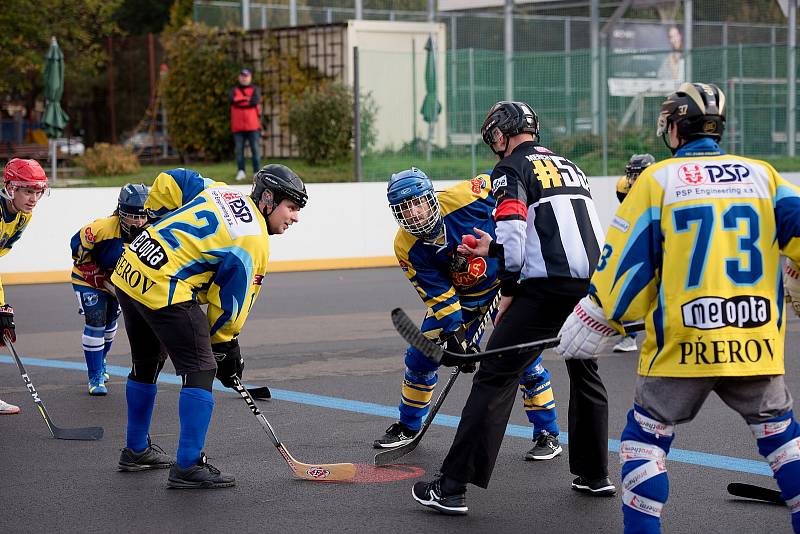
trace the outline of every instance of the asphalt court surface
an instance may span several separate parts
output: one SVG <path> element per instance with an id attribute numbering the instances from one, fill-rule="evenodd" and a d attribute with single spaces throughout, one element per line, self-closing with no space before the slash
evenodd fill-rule
<path id="1" fill-rule="evenodd" d="M 56 424 L 62 427 L 103 426 L 106 434 L 98 443 L 52 440 L 9 355 L 0 356 L 0 397 L 23 408 L 20 415 L 0 417 L 0 533 L 53 531 L 212 532 L 231 529 L 240 532 L 374 532 L 391 531 L 442 532 L 532 531 L 553 533 L 611 533 L 623 530 L 619 498 L 590 498 L 570 490 L 567 450 L 551 462 L 524 462 L 523 456 L 530 447 L 530 427 L 518 400 L 488 491 L 470 486 L 466 497 L 470 512 L 466 517 L 445 517 L 418 506 L 409 495 L 412 482 L 433 477 L 450 444 L 470 383 L 469 375 L 460 377 L 421 445 L 388 473 L 370 467 L 375 452 L 370 445 L 396 417 L 405 346 L 390 324 L 389 311 L 398 305 L 420 320 L 424 308 L 399 268 L 270 274 L 240 338 L 246 362 L 244 382 L 252 386 L 269 385 L 275 399 L 258 403 L 290 453 L 305 463 L 353 462 L 359 465 L 357 483 L 317 483 L 293 479 L 286 465 L 241 399 L 229 390 L 215 391 L 216 406 L 205 449 L 211 463 L 237 476 L 236 488 L 202 491 L 166 490 L 166 472 L 119 473 L 115 466 L 125 437 L 125 380 L 131 361 L 123 327 L 108 358 L 112 375 L 108 397 L 89 398 L 81 348 L 82 318 L 77 314 L 74 294 L 69 284 L 7 286 L 7 300 L 15 307 L 18 329 L 17 348 L 40 395 Z M 679 426 L 668 465 L 671 494 L 663 515 L 666 533 L 791 532 L 786 508 L 732 498 L 725 493 L 726 484 L 735 481 L 776 487 L 745 423 L 713 395 L 693 423 Z M 614 449 L 631 405 L 636 355 L 611 353 L 598 362 L 610 397 L 610 449 Z M 160 383 L 151 432 L 152 440 L 173 454 L 177 444 L 179 383 L 168 363 Z M 787 336 L 787 380 L 794 397 L 800 396 L 800 321 L 791 316 Z M 569 382 L 564 364 L 548 351 L 544 361 L 551 373 L 562 428 L 565 432 Z M 611 478 L 619 487 L 620 471 L 615 451 L 608 454 Z M 443 369 L 440 386 L 450 373 Z"/>

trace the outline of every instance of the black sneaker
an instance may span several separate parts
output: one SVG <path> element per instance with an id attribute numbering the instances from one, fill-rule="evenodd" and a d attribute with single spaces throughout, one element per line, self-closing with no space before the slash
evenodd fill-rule
<path id="1" fill-rule="evenodd" d="M 447 515 L 465 515 L 468 511 L 465 498 L 466 489 L 460 493 L 449 495 L 444 495 L 441 488 L 441 478 L 437 478 L 431 482 L 416 482 L 412 488 L 412 496 L 418 503 Z"/>
<path id="2" fill-rule="evenodd" d="M 119 471 L 134 472 L 152 469 L 164 469 L 172 467 L 175 461 L 172 457 L 165 453 L 165 451 L 158 446 L 151 443 L 148 436 L 148 446 L 142 453 L 136 453 L 130 448 L 122 448 L 118 466 Z"/>
<path id="3" fill-rule="evenodd" d="M 595 496 L 613 496 L 616 492 L 616 488 L 607 476 L 606 477 L 595 479 L 589 479 L 579 476 L 572 481 L 572 489 L 578 491 L 586 493 Z"/>
<path id="4" fill-rule="evenodd" d="M 388 428 L 383 436 L 373 442 L 373 447 L 378 449 L 385 448 L 395 448 L 406 444 L 413 440 L 417 432 L 409 428 L 401 422 L 395 422 Z"/>
<path id="5" fill-rule="evenodd" d="M 201 456 L 196 465 L 183 469 L 176 463 L 170 468 L 167 487 L 172 488 L 190 489 L 199 488 L 218 488 L 236 486 L 235 478 L 231 475 L 222 472 L 208 463 L 205 454 L 201 452 Z"/>
<path id="6" fill-rule="evenodd" d="M 534 447 L 527 452 L 525 456 L 525 460 L 533 460 L 538 461 L 551 459 L 562 453 L 562 448 L 557 436 L 551 434 L 545 431 L 539 434 L 539 435 L 534 441 Z"/>

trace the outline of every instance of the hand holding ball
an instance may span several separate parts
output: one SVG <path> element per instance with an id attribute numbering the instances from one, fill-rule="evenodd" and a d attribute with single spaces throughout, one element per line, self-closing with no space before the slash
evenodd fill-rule
<path id="1" fill-rule="evenodd" d="M 462 240 L 462 244 L 472 249 L 473 249 L 478 246 L 478 241 L 475 236 L 471 235 L 465 235 Z"/>

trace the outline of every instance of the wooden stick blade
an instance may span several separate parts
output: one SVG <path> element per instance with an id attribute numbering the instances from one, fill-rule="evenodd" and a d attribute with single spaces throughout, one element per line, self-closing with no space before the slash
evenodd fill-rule
<path id="1" fill-rule="evenodd" d="M 356 466 L 351 463 L 317 464 L 306 464 L 295 459 L 286 449 L 282 444 L 278 444 L 277 448 L 288 464 L 291 471 L 297 477 L 306 480 L 321 482 L 352 481 L 354 479 L 356 471 Z"/>

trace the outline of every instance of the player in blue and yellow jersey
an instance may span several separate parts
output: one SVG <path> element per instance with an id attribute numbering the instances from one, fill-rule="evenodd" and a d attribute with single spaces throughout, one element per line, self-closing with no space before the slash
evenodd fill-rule
<path id="1" fill-rule="evenodd" d="M 186 169 L 176 169 L 158 174 L 145 204 L 148 214 L 161 218 L 137 236 L 123 252 L 112 275 L 131 348 L 133 364 L 126 389 L 128 419 L 127 442 L 119 461 L 119 469 L 129 471 L 171 467 L 167 486 L 175 488 L 209 488 L 235 486 L 235 478 L 207 464 L 203 448 L 214 405 L 212 386 L 215 375 L 228 388 L 242 375 L 243 363 L 237 337 L 260 291 L 267 268 L 270 235 L 281 234 L 299 220 L 299 211 L 307 202 L 305 186 L 295 173 L 283 165 L 267 165 L 255 174 L 253 190 L 249 196 Z M 180 433 L 176 460 L 149 443 L 148 432 L 157 390 L 156 381 L 168 353 L 182 382 L 179 404 Z M 204 314 L 200 303 L 209 306 Z"/>
<path id="2" fill-rule="evenodd" d="M 656 162 L 655 159 L 651 154 L 634 154 L 630 158 L 626 166 L 626 171 L 625 175 L 620 177 L 616 185 L 616 195 L 620 203 L 623 202 L 641 172 L 646 168 Z M 636 342 L 636 332 L 626 334 L 613 348 L 614 352 L 632 352 L 638 349 Z"/>
<path id="3" fill-rule="evenodd" d="M 107 395 L 106 357 L 111 346 L 117 330 L 117 322 L 120 312 L 118 303 L 108 279 L 123 251 L 124 244 L 129 243 L 140 233 L 147 220 L 144 204 L 148 195 L 148 188 L 143 184 L 126 184 L 121 190 L 118 198 L 117 207 L 111 216 L 98 219 L 82 227 L 72 238 L 70 244 L 73 258 L 72 283 L 78 302 L 79 313 L 84 316 L 85 322 L 82 338 L 82 345 L 87 366 L 89 395 L 102 396 Z"/>
<path id="4" fill-rule="evenodd" d="M 0 192 L 0 256 L 7 254 L 30 222 L 33 210 L 41 197 L 48 192 L 46 175 L 39 163 L 33 160 L 15 158 L 8 161 L 3 171 L 3 186 Z M 13 343 L 16 338 L 13 307 L 6 302 L 2 283 L 0 283 L 0 347 L 6 346 L 4 340 L 7 336 Z M 0 415 L 20 413 L 19 407 L 0 400 Z"/>
<path id="5" fill-rule="evenodd" d="M 660 516 L 669 491 L 665 461 L 675 436 L 676 425 L 691 421 L 712 391 L 744 418 L 755 438 L 759 451 L 768 461 L 790 511 L 794 532 L 800 533 L 800 428 L 792 414 L 792 398 L 784 381 L 784 341 L 786 321 L 780 260 L 781 252 L 794 262 L 800 261 L 800 189 L 787 182 L 767 162 L 723 153 L 719 145 L 725 124 L 726 100 L 719 88 L 713 84 L 685 83 L 662 104 L 657 128 L 675 157 L 647 167 L 613 217 L 587 297 L 583 298 L 563 326 L 558 351 L 569 359 L 595 359 L 610 335 L 623 331 L 622 323 L 644 318 L 647 335 L 640 354 L 634 400 L 621 440 L 624 532 L 651 534 L 660 533 Z"/>
<path id="6" fill-rule="evenodd" d="M 462 351 L 479 344 L 480 339 L 473 339 L 482 319 L 499 290 L 498 263 L 496 258 L 466 257 L 455 251 L 464 235 L 471 234 L 476 227 L 494 235 L 495 229 L 492 213 L 495 205 L 488 174 L 482 174 L 435 194 L 432 183 L 422 170 L 413 168 L 393 175 L 389 180 L 387 196 L 394 216 L 400 227 L 395 237 L 394 248 L 399 264 L 429 310 L 420 328 L 426 335 L 452 350 Z M 405 356 L 406 369 L 399 408 L 401 418 L 387 429 L 385 435 L 374 442 L 374 448 L 392 448 L 408 443 L 420 429 L 422 420 L 426 416 L 437 379 L 437 367 L 413 347 L 409 347 Z M 548 460 L 561 453 L 554 398 L 549 373 L 543 366 L 539 357 L 530 364 L 519 381 L 526 413 L 533 426 L 534 447 L 525 455 L 527 460 Z"/>

